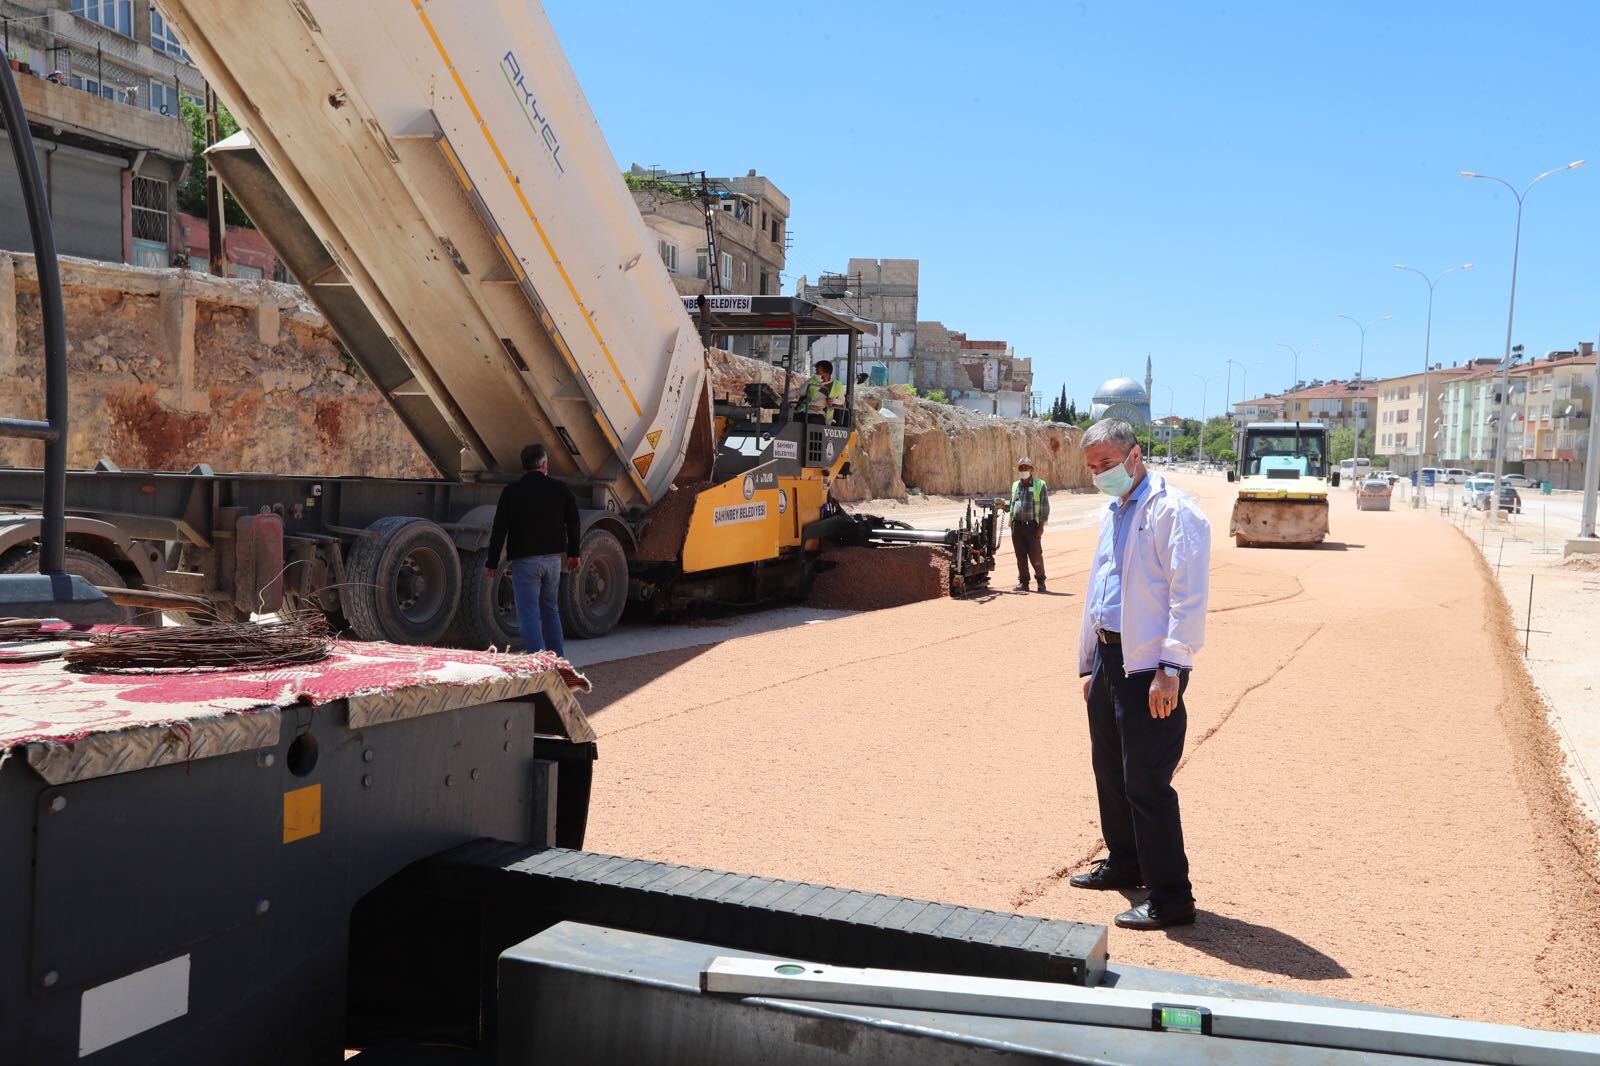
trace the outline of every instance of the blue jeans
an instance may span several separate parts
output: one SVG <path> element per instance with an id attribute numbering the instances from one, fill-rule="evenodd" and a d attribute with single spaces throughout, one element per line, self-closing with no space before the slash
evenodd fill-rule
<path id="1" fill-rule="evenodd" d="M 527 653 L 548 650 L 564 657 L 564 648 L 558 598 L 563 562 L 561 555 L 541 555 L 514 559 L 510 562 L 515 603 L 521 636 Z"/>

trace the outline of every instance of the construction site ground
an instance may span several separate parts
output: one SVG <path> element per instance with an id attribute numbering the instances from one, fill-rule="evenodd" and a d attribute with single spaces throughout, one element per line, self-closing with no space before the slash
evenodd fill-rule
<path id="1" fill-rule="evenodd" d="M 1176 777 L 1200 915 L 1195 925 L 1152 934 L 1111 929 L 1112 960 L 1469 1018 L 1560 1029 L 1600 1030 L 1600 886 L 1592 824 L 1580 813 L 1563 772 L 1563 752 L 1522 661 L 1522 635 L 1484 557 L 1437 509 L 1356 512 L 1351 493 L 1334 494 L 1331 539 L 1317 550 L 1236 549 L 1226 534 L 1232 489 L 1219 475 L 1178 474 L 1173 481 L 1196 494 L 1211 519 L 1214 545 L 1208 640 L 1188 690 L 1189 740 Z M 1073 890 L 1065 879 L 1102 853 L 1076 651 L 1098 496 L 1056 494 L 1056 524 L 1044 540 L 1051 592 L 930 601 L 876 612 L 794 615 L 780 625 L 733 622 L 717 641 L 598 661 L 587 669 L 596 691 L 584 699 L 602 746 L 588 844 L 593 849 L 1106 924 L 1137 895 Z M 894 517 L 955 513 L 960 501 L 913 501 Z M 1010 589 L 1013 559 L 1004 549 L 995 586 Z"/>

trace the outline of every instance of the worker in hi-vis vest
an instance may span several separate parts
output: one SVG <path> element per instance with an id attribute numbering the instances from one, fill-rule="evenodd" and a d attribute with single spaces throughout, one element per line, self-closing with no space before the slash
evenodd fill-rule
<path id="1" fill-rule="evenodd" d="M 808 422 L 830 425 L 835 423 L 835 411 L 844 407 L 846 390 L 844 382 L 833 379 L 833 364 L 828 360 L 819 360 L 814 366 L 814 374 L 806 383 L 802 404 Z"/>
<path id="2" fill-rule="evenodd" d="M 1016 591 L 1029 591 L 1030 562 L 1039 593 L 1047 591 L 1042 549 L 1042 534 L 1049 517 L 1049 496 L 1043 480 L 1034 476 L 1031 460 L 1025 457 L 1017 462 L 1018 480 L 1014 482 L 1006 506 L 1010 513 L 1012 542 L 1017 561 L 1019 577 Z"/>

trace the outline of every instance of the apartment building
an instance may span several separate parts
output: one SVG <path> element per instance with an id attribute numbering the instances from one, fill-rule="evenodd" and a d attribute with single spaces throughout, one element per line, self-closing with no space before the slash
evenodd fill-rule
<path id="1" fill-rule="evenodd" d="M 1353 428 L 1359 433 L 1372 430 L 1373 411 L 1378 393 L 1377 383 L 1372 381 L 1341 381 L 1333 380 L 1289 393 L 1281 397 L 1284 405 L 1283 418 L 1290 421 L 1309 421 L 1326 423 L 1330 428 Z"/>
<path id="2" fill-rule="evenodd" d="M 974 411 L 1006 417 L 1020 417 L 1032 409 L 1032 374 L 1031 359 L 1017 357 L 1012 346 L 1001 340 L 981 340 L 970 338 L 965 332 L 949 330 L 939 321 L 921 321 L 916 324 L 915 385 L 921 391 L 941 390 L 952 404 Z"/>
<path id="3" fill-rule="evenodd" d="M 179 265 L 209 270 L 209 235 L 204 217 L 179 210 L 178 191 L 193 162 L 191 130 L 180 116 L 182 101 L 202 104 L 205 84 L 172 27 L 147 0 L 0 0 L 7 60 L 16 79 L 46 184 L 58 252 L 67 255 L 156 267 Z M 31 252 L 31 241 L 9 142 L 0 134 L 0 248 Z M 242 277 L 285 276 L 269 246 L 255 231 L 241 228 L 227 233 L 224 246 L 231 275 Z"/>
<path id="4" fill-rule="evenodd" d="M 1514 366 L 1505 376 L 1495 359 L 1472 363 L 1469 371 L 1445 382 L 1439 417 L 1439 464 L 1485 469 L 1494 465 L 1502 438 L 1501 415 L 1507 419 L 1503 430 L 1504 468 L 1560 488 L 1579 487 L 1584 483 L 1586 455 L 1594 404 L 1593 388 L 1595 361 L 1593 346 L 1586 342 L 1573 350 L 1549 352 L 1547 356 Z"/>
<path id="5" fill-rule="evenodd" d="M 1436 367 L 1428 372 L 1391 378 L 1376 382 L 1379 392 L 1375 408 L 1374 455 L 1386 458 L 1390 469 L 1402 475 L 1418 468 L 1441 466 L 1442 400 L 1450 382 L 1472 375 L 1476 371 L 1473 363 L 1464 366 Z"/>
<path id="6" fill-rule="evenodd" d="M 1240 401 L 1232 405 L 1232 421 L 1236 432 L 1249 423 L 1257 422 L 1280 421 L 1285 418 L 1285 397 L 1269 395 L 1249 400 Z"/>

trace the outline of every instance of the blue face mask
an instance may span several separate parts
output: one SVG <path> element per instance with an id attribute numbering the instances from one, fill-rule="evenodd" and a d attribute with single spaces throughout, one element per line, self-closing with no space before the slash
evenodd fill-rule
<path id="1" fill-rule="evenodd" d="M 1121 497 L 1125 495 L 1133 488 L 1135 478 L 1126 470 L 1126 458 L 1123 462 L 1098 474 L 1094 475 L 1093 480 L 1097 489 L 1108 496 Z"/>

